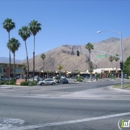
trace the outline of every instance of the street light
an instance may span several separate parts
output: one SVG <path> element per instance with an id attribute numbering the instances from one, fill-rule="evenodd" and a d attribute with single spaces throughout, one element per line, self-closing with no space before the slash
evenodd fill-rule
<path id="1" fill-rule="evenodd" d="M 103 30 L 101 31 L 97 31 L 98 34 L 102 32 L 107 31 L 119 34 L 120 36 L 120 62 L 123 63 L 123 54 L 122 41 L 122 33 L 120 32 L 115 31 L 111 30 Z M 123 67 L 121 70 L 121 88 L 124 89 L 124 84 L 123 71 Z"/>

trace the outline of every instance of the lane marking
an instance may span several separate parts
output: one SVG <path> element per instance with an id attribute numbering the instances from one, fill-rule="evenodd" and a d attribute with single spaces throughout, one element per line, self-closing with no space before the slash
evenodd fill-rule
<path id="1" fill-rule="evenodd" d="M 65 125 L 70 124 L 80 123 L 85 122 L 99 120 L 111 118 L 117 117 L 130 115 L 130 112 L 125 112 L 127 113 L 122 113 L 110 115 L 95 117 L 88 118 L 76 120 L 67 121 L 59 122 L 48 123 L 36 125 L 24 126 L 20 127 L 10 128 L 10 130 L 25 130 L 32 129 L 41 128 L 53 126 Z"/>

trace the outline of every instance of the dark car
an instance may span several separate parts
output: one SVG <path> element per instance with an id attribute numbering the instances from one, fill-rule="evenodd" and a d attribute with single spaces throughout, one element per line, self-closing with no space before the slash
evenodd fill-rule
<path id="1" fill-rule="evenodd" d="M 69 83 L 67 79 L 65 78 L 61 78 L 60 81 L 60 83 L 64 84 L 68 84 Z"/>

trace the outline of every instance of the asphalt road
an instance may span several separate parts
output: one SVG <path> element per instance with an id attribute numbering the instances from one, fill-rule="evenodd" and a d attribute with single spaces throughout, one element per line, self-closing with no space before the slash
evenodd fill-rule
<path id="1" fill-rule="evenodd" d="M 23 87 L 15 88 L 17 87 L 9 88 L 0 88 L 0 130 L 59 130 L 119 130 L 118 125 L 118 121 L 121 119 L 126 119 L 130 120 L 130 92 L 119 90 L 112 89 L 108 86 L 118 83 L 120 81 L 113 81 L 115 82 L 107 81 L 103 81 L 101 82 L 90 83 L 72 84 L 67 85 L 47 86 Z"/>

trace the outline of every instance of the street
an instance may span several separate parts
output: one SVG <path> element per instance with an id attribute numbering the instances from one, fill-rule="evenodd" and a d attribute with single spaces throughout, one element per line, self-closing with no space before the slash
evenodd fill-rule
<path id="1" fill-rule="evenodd" d="M 120 83 L 120 81 L 99 81 L 101 82 L 84 83 L 64 84 L 52 86 L 48 86 L 14 87 L 1 87 L 0 90 L 0 130 L 119 130 L 118 125 L 118 121 L 121 119 L 126 119 L 130 120 L 130 92 L 123 90 L 116 90 L 110 87 L 113 83 L 114 84 Z"/>

